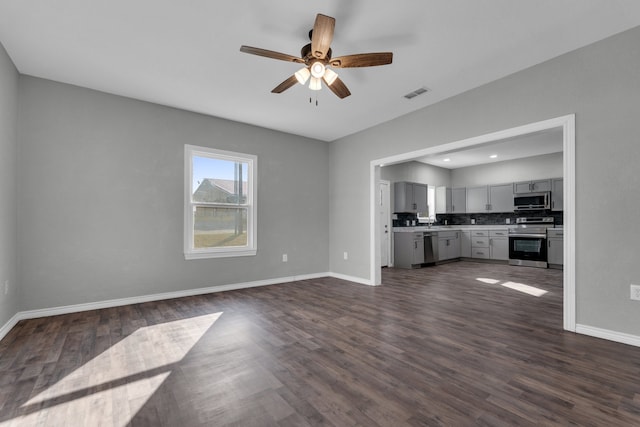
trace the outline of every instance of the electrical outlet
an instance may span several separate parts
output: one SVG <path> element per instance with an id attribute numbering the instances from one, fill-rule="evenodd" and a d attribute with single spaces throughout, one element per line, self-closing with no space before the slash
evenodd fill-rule
<path id="1" fill-rule="evenodd" d="M 345 251 L 343 255 L 344 260 L 348 260 L 348 252 Z"/>
<path id="2" fill-rule="evenodd" d="M 632 284 L 630 286 L 630 299 L 633 300 L 640 300 L 640 285 L 636 285 Z"/>
<path id="3" fill-rule="evenodd" d="M 287 254 L 283 254 L 282 257 L 282 262 L 288 262 L 288 256 Z"/>

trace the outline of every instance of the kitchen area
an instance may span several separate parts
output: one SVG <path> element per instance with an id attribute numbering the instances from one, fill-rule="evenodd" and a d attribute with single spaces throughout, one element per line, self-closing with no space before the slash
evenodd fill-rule
<path id="1" fill-rule="evenodd" d="M 381 176 L 389 181 L 392 192 L 390 200 L 392 216 L 391 265 L 396 268 L 420 268 L 462 260 L 541 268 L 563 269 L 563 200 L 562 151 L 551 153 L 503 160 L 492 154 L 487 155 L 493 159 L 485 163 L 450 167 L 447 163 L 453 159 L 453 155 L 443 154 L 440 159 L 429 159 L 429 164 L 418 160 L 383 168 Z M 499 147 L 491 147 L 488 152 L 498 151 Z M 548 138 L 554 135 L 542 135 Z"/>

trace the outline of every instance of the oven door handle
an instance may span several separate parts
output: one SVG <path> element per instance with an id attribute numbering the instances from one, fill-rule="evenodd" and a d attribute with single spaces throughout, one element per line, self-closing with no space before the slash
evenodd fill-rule
<path id="1" fill-rule="evenodd" d="M 547 237 L 546 234 L 531 234 L 515 233 L 511 233 L 507 235 L 510 237 L 517 237 L 536 238 L 545 238 Z"/>

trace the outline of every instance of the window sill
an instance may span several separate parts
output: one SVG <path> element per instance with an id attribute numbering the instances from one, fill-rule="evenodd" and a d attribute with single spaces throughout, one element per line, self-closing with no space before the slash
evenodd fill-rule
<path id="1" fill-rule="evenodd" d="M 246 256 L 255 256 L 258 250 L 252 249 L 244 249 L 242 250 L 235 250 L 215 251 L 189 252 L 184 254 L 186 260 L 188 260 L 218 258 L 241 257 Z"/>

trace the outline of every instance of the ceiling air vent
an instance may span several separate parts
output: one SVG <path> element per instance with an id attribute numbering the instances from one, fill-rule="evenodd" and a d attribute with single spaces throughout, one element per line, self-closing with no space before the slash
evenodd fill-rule
<path id="1" fill-rule="evenodd" d="M 428 90 L 428 89 L 424 87 L 419 88 L 403 96 L 407 99 L 411 99 L 416 97 L 429 91 Z"/>

